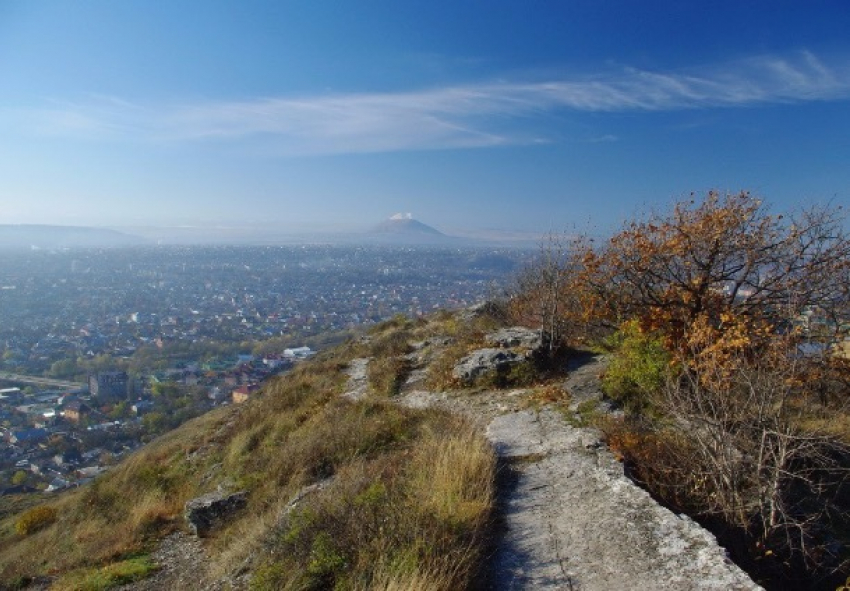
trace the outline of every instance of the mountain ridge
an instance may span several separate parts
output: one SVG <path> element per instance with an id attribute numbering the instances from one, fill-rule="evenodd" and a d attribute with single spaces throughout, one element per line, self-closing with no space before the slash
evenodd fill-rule
<path id="1" fill-rule="evenodd" d="M 142 237 L 106 228 L 79 226 L 65 226 L 41 224 L 0 224 L 0 248 L 24 248 L 43 249 L 132 246 L 149 244 L 149 241 Z"/>

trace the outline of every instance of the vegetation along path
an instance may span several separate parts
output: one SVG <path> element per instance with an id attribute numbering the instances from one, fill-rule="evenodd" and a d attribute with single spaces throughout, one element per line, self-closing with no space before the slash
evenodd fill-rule
<path id="1" fill-rule="evenodd" d="M 613 589 L 760 589 L 744 572 L 730 562 L 714 537 L 695 522 L 665 509 L 625 476 L 622 465 L 602 443 L 597 430 L 569 425 L 560 411 L 551 407 L 529 408 L 527 392 L 521 389 L 484 391 L 470 396 L 428 392 L 415 379 L 407 383 L 402 400 L 413 407 L 434 404 L 463 412 L 486 422 L 487 434 L 504 465 L 500 500 L 501 533 L 492 555 L 488 585 L 495 590 L 536 589 L 608 590 Z M 574 403 L 600 399 L 598 376 L 604 367 L 601 358 L 590 358 L 572 370 L 564 386 Z"/>

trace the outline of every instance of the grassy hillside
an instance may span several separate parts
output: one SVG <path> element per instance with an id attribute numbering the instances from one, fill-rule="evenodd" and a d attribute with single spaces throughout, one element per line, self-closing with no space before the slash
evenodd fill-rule
<path id="1" fill-rule="evenodd" d="M 492 509 L 495 458 L 481 434 L 463 420 L 440 411 L 404 409 L 388 400 L 407 368 L 404 363 L 385 363 L 369 376 L 375 393 L 356 403 L 343 397 L 350 360 L 367 355 L 390 359 L 408 350 L 410 341 L 434 330 L 433 326 L 396 319 L 374 330 L 370 338 L 330 350 L 266 385 L 259 397 L 243 405 L 223 408 L 196 419 L 151 443 L 90 485 L 56 497 L 38 497 L 43 503 L 28 507 L 26 500 L 0 518 L 0 580 L 6 588 L 23 588 L 32 581 L 46 581 L 55 589 L 98 589 L 149 576 L 156 567 L 148 556 L 164 536 L 185 526 L 182 517 L 185 501 L 217 489 L 248 491 L 248 506 L 203 542 L 211 559 L 208 569 L 199 569 L 198 578 L 223 579 L 248 569 L 253 589 L 454 589 L 470 587 L 480 563 L 480 550 Z M 322 484 L 293 507 L 289 502 L 308 485 Z M 455 322 L 444 316 L 436 322 Z"/>

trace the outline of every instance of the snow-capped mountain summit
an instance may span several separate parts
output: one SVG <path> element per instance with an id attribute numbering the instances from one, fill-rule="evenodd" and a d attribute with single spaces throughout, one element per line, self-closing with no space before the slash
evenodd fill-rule
<path id="1" fill-rule="evenodd" d="M 443 233 L 428 225 L 414 219 L 411 213 L 396 213 L 373 228 L 372 233 L 381 234 L 392 234 L 413 236 L 418 235 L 445 236 Z"/>

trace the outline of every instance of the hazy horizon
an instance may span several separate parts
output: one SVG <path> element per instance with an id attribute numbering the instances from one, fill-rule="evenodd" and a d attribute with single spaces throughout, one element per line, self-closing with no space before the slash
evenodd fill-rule
<path id="1" fill-rule="evenodd" d="M 53 224 L 0 224 L 0 247 L 48 247 L 91 245 L 112 246 L 153 245 L 294 245 L 321 242 L 341 244 L 407 245 L 456 246 L 500 246 L 525 248 L 539 245 L 544 233 L 530 231 L 526 232 L 495 228 L 466 228 L 454 227 L 447 230 L 426 224 L 439 232 L 436 236 L 416 230 L 388 235 L 378 227 L 382 224 L 371 224 L 367 226 L 322 224 L 307 225 L 287 229 L 273 223 L 237 224 L 206 226 L 202 225 L 148 226 L 88 226 Z M 119 234 L 111 237 L 103 232 Z M 127 238 L 140 239 L 135 242 Z"/>
<path id="2" fill-rule="evenodd" d="M 401 211 L 446 233 L 584 231 L 604 233 L 641 210 L 665 207 L 693 192 L 749 190 L 782 212 L 811 202 L 850 202 L 847 133 L 850 123 L 850 12 L 840 0 L 765 5 L 727 1 L 705 6 L 685 3 L 609 1 L 543 2 L 531 6 L 509 2 L 399 3 L 383 0 L 366 5 L 260 2 L 250 3 L 165 1 L 0 2 L 0 224 L 42 224 L 116 228 L 251 228 L 276 226 L 283 232 L 357 232 Z"/>

